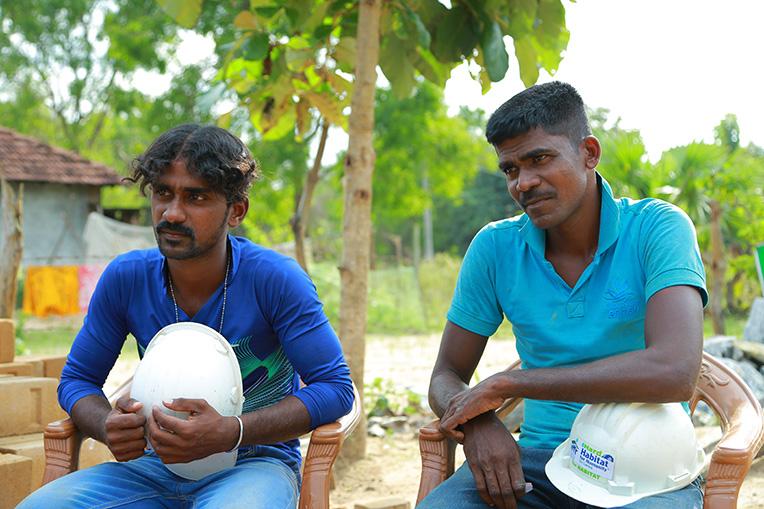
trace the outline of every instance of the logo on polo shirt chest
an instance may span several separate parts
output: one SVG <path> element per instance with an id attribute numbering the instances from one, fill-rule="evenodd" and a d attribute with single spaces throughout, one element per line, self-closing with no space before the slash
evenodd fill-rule
<path id="1" fill-rule="evenodd" d="M 630 319 L 636 317 L 640 311 L 639 299 L 636 293 L 631 289 L 626 281 L 622 279 L 618 279 L 612 281 L 604 293 L 604 297 L 608 319 L 621 320 Z"/>

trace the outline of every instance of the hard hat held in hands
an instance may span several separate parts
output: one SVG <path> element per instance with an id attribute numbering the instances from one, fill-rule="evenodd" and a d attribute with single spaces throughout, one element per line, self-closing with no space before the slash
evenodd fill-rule
<path id="1" fill-rule="evenodd" d="M 191 322 L 181 322 L 163 327 L 151 340 L 136 370 L 131 389 L 131 397 L 143 404 L 142 412 L 148 421 L 155 404 L 165 413 L 186 420 L 188 413 L 172 411 L 164 406 L 162 402 L 180 398 L 205 399 L 221 416 L 241 415 L 244 400 L 240 367 L 232 347 L 220 333 L 202 324 Z M 237 451 L 216 453 L 204 458 L 185 463 L 167 464 L 167 468 L 175 474 L 188 479 L 197 480 L 216 472 L 236 465 Z"/>
<path id="2" fill-rule="evenodd" d="M 569 438 L 558 447 L 544 469 L 548 478 L 560 491 L 577 500 L 595 506 L 606 508 L 626 505 L 644 497 L 680 489 L 691 483 L 699 474 L 704 464 L 705 454 L 697 443 L 691 419 L 680 403 L 653 404 L 641 403 L 609 403 L 584 406 L 574 421 Z"/>

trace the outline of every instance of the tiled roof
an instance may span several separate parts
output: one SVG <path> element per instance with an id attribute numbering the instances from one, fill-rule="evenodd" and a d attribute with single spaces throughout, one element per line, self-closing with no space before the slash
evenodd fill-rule
<path id="1" fill-rule="evenodd" d="M 39 140 L 22 135 L 12 130 L 0 126 L 0 176 L 4 176 L 8 181 L 45 182 L 68 184 L 107 185 L 117 184 L 121 183 L 121 177 L 112 169 L 104 165 L 93 162 L 73 152 L 51 146 Z"/>

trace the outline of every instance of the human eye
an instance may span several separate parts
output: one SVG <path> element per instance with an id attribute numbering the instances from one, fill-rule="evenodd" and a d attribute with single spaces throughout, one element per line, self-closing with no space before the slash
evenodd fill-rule
<path id="1" fill-rule="evenodd" d="M 505 166 L 501 168 L 501 170 L 506 176 L 510 178 L 514 177 L 517 173 L 519 169 L 515 166 Z"/>
<path id="2" fill-rule="evenodd" d="M 546 154 L 539 154 L 533 157 L 534 164 L 535 163 L 542 163 L 548 160 L 550 155 Z"/>
<path id="3" fill-rule="evenodd" d="M 198 202 L 196 203 L 202 202 L 206 200 L 206 194 L 201 192 L 191 192 L 189 195 L 189 200 L 193 202 Z"/>

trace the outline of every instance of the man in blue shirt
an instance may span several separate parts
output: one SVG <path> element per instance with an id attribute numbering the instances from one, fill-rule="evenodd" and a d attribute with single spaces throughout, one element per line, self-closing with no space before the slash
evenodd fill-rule
<path id="1" fill-rule="evenodd" d="M 353 401 L 352 385 L 339 342 L 324 313 L 312 282 L 293 260 L 227 233 L 241 224 L 248 210 L 248 190 L 259 169 L 244 143 L 226 131 L 216 127 L 187 124 L 164 133 L 133 163 L 131 180 L 150 190 L 152 217 L 159 249 L 130 252 L 115 259 L 105 270 L 93 295 L 85 321 L 73 344 L 59 385 L 59 400 L 81 432 L 106 444 L 118 460 L 73 473 L 43 487 L 24 501 L 20 507 L 163 507 L 188 504 L 198 507 L 295 507 L 298 494 L 300 457 L 298 436 L 348 413 Z M 155 409 L 148 423 L 141 413 L 141 404 L 127 397 L 120 399 L 112 410 L 101 389 L 129 333 L 135 337 L 141 356 L 154 335 L 165 326 L 181 321 L 199 322 L 219 331 L 232 344 L 241 368 L 245 400 L 240 426 L 238 417 L 222 416 L 203 400 L 177 399 L 165 405 L 172 410 L 191 413 L 187 421 L 170 417 Z M 162 463 L 184 463 L 233 448 L 241 443 L 236 467 L 190 482 L 171 473 Z M 146 453 L 145 426 L 154 451 Z"/>
<path id="2" fill-rule="evenodd" d="M 586 507 L 557 490 L 547 479 L 543 469 L 555 448 L 566 439 L 582 404 L 606 402 L 681 402 L 691 398 L 701 364 L 703 307 L 707 299 L 703 268 L 692 223 L 680 209 L 659 200 L 615 199 L 607 182 L 596 171 L 602 148 L 591 132 L 580 95 L 569 84 L 555 82 L 532 87 L 511 98 L 492 115 L 487 126 L 487 140 L 494 146 L 511 195 L 525 214 L 487 225 L 476 236 L 465 255 L 431 380 L 429 400 L 447 435 L 463 443 L 467 463 L 423 501 L 421 508 L 526 507 L 539 508 Z M 505 316 L 512 325 L 523 370 L 496 373 L 469 390 L 468 385 L 486 344 Z M 697 482 L 679 491 L 642 499 L 628 507 L 702 507 L 702 496 Z M 506 398 L 525 397 L 525 414 L 518 445 L 493 412 Z M 534 487 L 526 494 L 526 481 Z"/>

